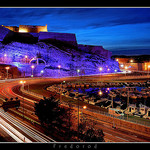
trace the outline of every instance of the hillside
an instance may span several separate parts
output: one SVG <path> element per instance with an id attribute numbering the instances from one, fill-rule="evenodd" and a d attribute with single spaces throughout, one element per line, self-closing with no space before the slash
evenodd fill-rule
<path id="1" fill-rule="evenodd" d="M 44 60 L 46 62 L 46 66 L 41 64 L 42 65 L 38 65 L 34 64 L 35 66 L 34 72 L 34 76 L 39 76 L 41 70 L 44 70 L 43 76 L 52 76 L 57 78 L 58 74 L 62 76 L 68 76 L 77 75 L 77 69 L 80 69 L 80 75 L 83 74 L 87 75 L 92 74 L 99 74 L 99 67 L 103 68 L 102 72 L 108 72 L 107 69 L 110 68 L 109 72 L 113 72 L 116 68 L 119 72 L 119 67 L 117 62 L 110 59 L 108 60 L 100 55 L 95 54 L 82 51 L 76 46 L 72 46 L 65 44 L 61 44 L 61 45 L 57 43 L 39 42 L 32 44 L 17 42 L 13 41 L 11 42 L 6 44 L 2 43 L 0 43 L 0 62 L 3 62 L 16 65 L 20 70 L 21 71 L 28 76 L 32 75 L 31 74 L 31 65 L 26 62 L 28 62 L 32 59 L 37 57 L 38 55 L 36 54 L 40 54 L 40 58 Z M 7 54 L 7 61 L 5 57 L 4 59 L 4 54 Z M 58 69 L 58 65 L 62 65 L 61 66 L 60 70 Z M 28 56 L 27 60 L 25 60 L 25 56 Z"/>

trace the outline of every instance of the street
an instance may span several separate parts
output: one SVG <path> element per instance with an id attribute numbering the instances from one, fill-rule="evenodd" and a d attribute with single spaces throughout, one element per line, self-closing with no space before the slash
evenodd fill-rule
<path id="1" fill-rule="evenodd" d="M 37 117 L 34 113 L 34 103 L 39 101 L 41 99 L 36 97 L 32 95 L 23 94 L 20 90 L 21 85 L 19 84 L 19 80 L 15 81 L 7 82 L 5 84 L 1 83 L 4 86 L 0 86 L 0 103 L 1 105 L 5 98 L 8 98 L 13 97 L 13 98 L 17 97 L 21 100 L 21 105 L 19 109 L 17 111 L 14 107 L 6 112 L 5 112 L 1 109 L 0 108 L 1 124 L 1 128 L 7 132 L 12 132 L 8 134 L 12 136 L 13 136 L 16 142 L 47 142 L 56 141 L 51 138 L 45 135 L 39 131 L 32 127 L 34 123 L 35 124 L 39 125 L 40 123 Z M 83 111 L 83 115 L 90 121 L 96 123 L 96 127 L 98 130 L 98 128 L 102 129 L 105 135 L 105 138 L 104 136 L 106 142 L 148 142 L 150 141 L 150 137 L 147 135 L 140 136 L 143 134 L 141 133 L 133 130 L 133 131 L 122 127 L 118 127 L 117 129 L 112 128 L 112 123 L 109 123 L 103 120 L 99 119 L 98 114 L 95 112 L 87 109 Z M 26 80 L 29 85 L 30 83 L 30 90 L 32 89 L 33 90 L 36 86 L 37 88 L 37 92 L 42 95 L 46 97 L 48 97 L 51 93 L 50 91 L 46 91 L 45 88 L 46 86 L 51 85 L 55 83 L 59 83 L 61 79 L 29 79 L 31 80 Z M 31 122 L 27 124 L 25 123 L 24 119 L 28 120 Z M 18 136 L 15 134 L 19 134 L 19 135 L 19 139 L 18 139 L 14 136 Z M 25 89 L 27 90 L 27 85 L 25 85 Z M 74 109 L 76 110 L 77 108 L 75 105 Z M 95 118 L 95 113 L 98 116 L 96 117 Z M 7 122 L 7 123 L 4 123 L 4 121 Z M 72 79 L 68 79 L 69 81 Z M 7 124 L 7 126 L 3 126 L 5 125 Z M 18 132 L 15 131 L 17 130 Z"/>

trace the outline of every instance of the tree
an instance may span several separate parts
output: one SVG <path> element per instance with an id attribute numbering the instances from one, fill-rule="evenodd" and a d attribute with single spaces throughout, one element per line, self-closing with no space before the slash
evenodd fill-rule
<path id="1" fill-rule="evenodd" d="M 42 126 L 47 128 L 50 129 L 55 129 L 59 130 L 58 134 L 59 133 L 63 131 L 64 133 L 65 134 L 70 136 L 68 137 L 71 137 L 71 133 L 70 132 L 72 124 L 71 118 L 72 116 L 72 109 L 71 107 L 67 107 L 61 106 L 59 100 L 55 98 L 55 97 L 51 95 L 50 98 L 45 98 L 40 100 L 39 103 L 35 103 L 35 113 L 38 117 L 40 121 Z"/>
<path id="2" fill-rule="evenodd" d="M 90 123 L 90 121 L 86 121 L 88 120 L 81 122 L 79 126 L 79 137 L 81 141 L 88 142 L 102 142 L 106 141 L 104 139 L 104 134 L 102 130 L 103 129 L 96 129 L 95 125 L 97 124 L 94 122 Z"/>
<path id="3" fill-rule="evenodd" d="M 56 100 L 54 96 L 51 96 L 51 97 L 47 99 L 48 98 L 41 99 L 39 103 L 35 103 L 35 113 L 38 117 L 42 125 L 46 124 L 47 125 L 51 125 L 53 126 L 56 122 L 58 118 L 58 116 L 60 109 L 58 106 L 59 105 L 57 100 Z"/>

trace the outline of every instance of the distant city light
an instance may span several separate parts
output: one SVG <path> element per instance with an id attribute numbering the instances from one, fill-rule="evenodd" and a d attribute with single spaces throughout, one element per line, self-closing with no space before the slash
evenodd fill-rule
<path id="1" fill-rule="evenodd" d="M 125 65 L 125 69 L 128 69 L 127 65 L 126 67 Z"/>
<path id="2" fill-rule="evenodd" d="M 4 54 L 4 57 L 8 56 L 6 55 L 8 54 Z"/>
<path id="3" fill-rule="evenodd" d="M 43 69 L 42 71 L 41 69 L 41 73 L 44 73 Z"/>
<path id="4" fill-rule="evenodd" d="M 119 66 L 124 67 L 124 65 L 122 64 Z"/>
<path id="5" fill-rule="evenodd" d="M 133 63 L 133 59 L 131 59 L 130 62 Z"/>

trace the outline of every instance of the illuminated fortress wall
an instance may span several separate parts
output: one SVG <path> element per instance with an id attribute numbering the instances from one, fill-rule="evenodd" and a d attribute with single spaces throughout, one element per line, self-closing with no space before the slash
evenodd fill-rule
<path id="1" fill-rule="evenodd" d="M 13 26 L 5 26 L 1 25 L 4 27 L 14 32 L 18 32 L 19 35 L 19 32 L 21 37 L 24 37 L 22 36 L 27 37 L 27 35 L 31 34 L 33 37 L 37 38 L 37 42 L 40 41 L 51 40 L 55 41 L 54 40 L 65 42 L 73 45 L 77 45 L 76 36 L 75 34 L 69 33 L 60 33 L 52 32 L 48 32 L 47 27 L 47 23 L 45 26 L 41 26 L 27 25 L 19 25 L 19 27 Z"/>
<path id="2" fill-rule="evenodd" d="M 111 58 L 112 54 L 111 52 L 105 49 L 101 46 L 96 46 L 88 45 L 78 44 L 78 48 L 82 51 L 89 53 L 91 53 L 103 56 L 104 58 L 109 59 Z"/>
<path id="3" fill-rule="evenodd" d="M 44 26 L 40 26 L 26 25 L 19 25 L 19 32 L 27 32 L 30 33 L 28 32 L 34 33 L 45 32 L 49 31 L 47 29 L 47 24 Z"/>
<path id="4" fill-rule="evenodd" d="M 19 27 L 15 26 L 3 26 L 6 28 L 14 32 L 19 32 Z"/>
<path id="5" fill-rule="evenodd" d="M 39 40 L 38 38 L 39 41 L 48 40 L 56 40 L 65 42 L 73 45 L 77 45 L 76 37 L 75 34 L 67 33 L 63 33 L 49 32 L 40 32 L 39 35 Z"/>
<path id="6" fill-rule="evenodd" d="M 40 57 L 47 63 L 43 64 L 35 63 L 34 76 L 41 76 L 41 70 L 44 70 L 44 76 L 48 76 L 57 77 L 59 76 L 59 70 L 61 76 L 70 76 L 77 75 L 77 69 L 80 69 L 80 75 L 83 74 L 87 75 L 94 74 L 99 74 L 99 67 L 102 67 L 104 69 L 100 73 L 107 72 L 114 72 L 114 70 L 119 71 L 119 67 L 118 62 L 111 59 L 111 52 L 105 49 L 101 46 L 97 46 L 77 44 L 76 35 L 71 33 L 65 33 L 47 32 L 47 26 L 37 26 L 21 25 L 17 28 L 16 26 L 4 26 L 0 25 L 0 64 L 13 64 L 19 68 L 23 75 L 30 76 L 32 72 L 30 61 L 31 63 L 34 58 L 39 57 L 37 54 L 40 53 Z M 58 69 L 58 65 L 61 65 L 61 70 Z"/>
<path id="7" fill-rule="evenodd" d="M 6 28 L 14 32 L 24 32 L 31 33 L 29 32 L 34 33 L 45 32 L 49 31 L 47 29 L 47 23 L 45 26 L 41 26 L 27 25 L 19 25 L 19 27 L 15 26 L 3 26 Z"/>

